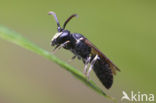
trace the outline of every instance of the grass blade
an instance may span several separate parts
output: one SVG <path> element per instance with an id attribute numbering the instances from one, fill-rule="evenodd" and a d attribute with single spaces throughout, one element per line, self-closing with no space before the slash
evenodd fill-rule
<path id="1" fill-rule="evenodd" d="M 3 27 L 5 26 L 0 26 L 0 38 L 1 38 L 10 42 L 14 43 L 19 46 L 31 51 L 44 57 L 52 61 L 53 62 L 54 62 L 60 66 L 64 69 L 68 71 L 73 74 L 73 76 L 80 80 L 85 84 L 96 92 L 104 96 L 105 97 L 114 101 L 114 99 L 113 98 L 105 94 L 102 89 L 101 89 L 97 86 L 96 85 L 93 81 L 89 80 L 87 80 L 87 78 L 77 69 L 73 67 L 62 61 L 49 52 L 39 47 L 30 41 L 20 35 L 20 34 L 8 29 L 9 28 Z"/>

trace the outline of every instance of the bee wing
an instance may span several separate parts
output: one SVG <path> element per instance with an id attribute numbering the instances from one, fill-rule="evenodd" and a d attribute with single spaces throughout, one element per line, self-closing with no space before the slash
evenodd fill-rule
<path id="1" fill-rule="evenodd" d="M 89 40 L 85 38 L 84 41 L 87 45 L 91 47 L 91 54 L 96 55 L 97 53 L 99 57 L 100 55 L 100 58 L 106 62 L 110 67 L 110 69 L 111 69 L 113 74 L 115 75 L 116 74 L 116 70 L 119 71 L 121 70 L 114 64 L 113 63 L 113 62 L 104 55 L 100 50 L 96 48 L 96 46 L 92 44 Z"/>

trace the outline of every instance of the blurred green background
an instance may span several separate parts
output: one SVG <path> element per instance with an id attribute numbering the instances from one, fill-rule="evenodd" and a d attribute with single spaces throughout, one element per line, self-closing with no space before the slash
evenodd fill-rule
<path id="1" fill-rule="evenodd" d="M 20 33 L 25 37 L 34 42 L 41 47 L 49 51 L 53 51 L 50 45 L 50 41 L 53 35 L 57 32 L 56 27 L 56 23 L 52 16 L 46 15 L 50 11 L 55 11 L 61 24 L 73 13 L 77 13 L 80 18 L 74 18 L 66 27 L 72 32 L 76 32 L 81 33 L 91 41 L 104 53 L 121 69 L 114 78 L 114 84 L 110 90 L 106 90 L 101 84 L 92 71 L 91 75 L 91 79 L 95 81 L 106 93 L 116 98 L 120 102 L 123 90 L 130 94 L 130 91 L 152 94 L 156 94 L 156 62 L 156 21 L 156 1 L 152 0 L 147 1 L 145 0 L 131 0 L 127 1 L 125 0 L 121 1 L 109 0 L 97 0 L 93 1 L 89 0 L 66 0 L 62 1 L 56 0 L 29 0 L 25 1 L 19 0 L 0 0 L 0 24 L 4 25 Z M 57 65 L 42 57 L 24 49 L 4 40 L 0 39 L 0 103 L 96 103 L 94 102 L 102 103 L 106 102 L 111 103 L 113 102 L 99 95 L 74 78 L 71 74 L 61 68 Z M 68 61 L 72 56 L 70 52 L 62 49 L 55 54 L 64 61 Z M 83 62 L 76 60 L 69 63 L 83 72 Z"/>

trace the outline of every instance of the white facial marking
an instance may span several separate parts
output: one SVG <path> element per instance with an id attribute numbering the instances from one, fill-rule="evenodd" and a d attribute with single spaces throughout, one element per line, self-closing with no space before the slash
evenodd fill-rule
<path id="1" fill-rule="evenodd" d="M 61 32 L 59 32 L 55 34 L 51 40 L 52 41 L 58 37 L 63 33 Z"/>

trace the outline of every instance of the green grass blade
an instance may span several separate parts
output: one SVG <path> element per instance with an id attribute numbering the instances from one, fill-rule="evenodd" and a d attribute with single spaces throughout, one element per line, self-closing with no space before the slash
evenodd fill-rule
<path id="1" fill-rule="evenodd" d="M 68 71 L 73 74 L 73 76 L 80 80 L 85 84 L 96 92 L 102 95 L 107 98 L 112 99 L 110 100 L 114 100 L 113 98 L 105 94 L 102 89 L 101 89 L 97 86 L 96 85 L 93 81 L 89 80 L 87 80 L 87 78 L 77 69 L 73 67 L 62 61 L 56 57 L 51 53 L 39 47 L 30 41 L 23 37 L 19 34 L 3 26 L 0 26 L 0 38 L 1 38 L 10 42 L 14 43 L 19 46 L 31 51 L 44 57 L 47 58 L 53 62 L 57 63 L 60 66 L 64 69 Z"/>

